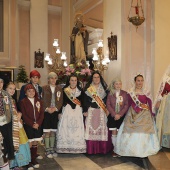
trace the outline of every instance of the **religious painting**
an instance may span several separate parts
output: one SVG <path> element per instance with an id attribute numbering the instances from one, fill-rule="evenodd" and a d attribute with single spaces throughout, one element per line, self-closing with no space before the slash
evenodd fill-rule
<path id="1" fill-rule="evenodd" d="M 34 54 L 35 54 L 34 65 L 35 68 L 44 68 L 44 52 L 40 52 L 40 48 L 38 52 L 35 51 Z"/>
<path id="2" fill-rule="evenodd" d="M 108 37 L 108 41 L 109 55 L 109 59 L 112 60 L 117 60 L 117 35 L 113 35 L 111 31 L 111 37 Z"/>

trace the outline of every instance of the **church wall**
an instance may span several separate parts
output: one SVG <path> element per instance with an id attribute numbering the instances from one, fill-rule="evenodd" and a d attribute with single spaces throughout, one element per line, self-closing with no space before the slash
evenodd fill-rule
<path id="1" fill-rule="evenodd" d="M 47 52 L 54 55 L 55 53 L 54 49 L 53 48 L 53 43 L 54 39 L 59 39 L 59 45 L 61 48 L 61 15 L 58 15 L 54 13 L 49 12 L 48 15 L 48 51 L 45 52 Z M 46 64 L 45 62 L 45 66 L 46 68 Z"/>
<path id="2" fill-rule="evenodd" d="M 78 9 L 82 9 L 88 15 L 94 14 L 96 8 L 96 14 L 99 13 L 101 20 L 96 20 L 93 24 L 97 23 L 96 28 L 101 26 L 104 30 L 103 39 L 104 37 L 104 47 L 103 51 L 106 56 L 108 54 L 107 41 L 107 37 L 109 37 L 111 31 L 118 36 L 118 61 L 111 61 L 106 75 L 105 73 L 105 78 L 108 84 L 109 84 L 112 79 L 117 76 L 121 76 L 124 89 L 129 88 L 133 76 L 138 72 L 144 73 L 147 82 L 152 90 L 152 93 L 155 95 L 158 85 L 163 74 L 170 62 L 169 51 L 170 50 L 168 41 L 170 37 L 170 16 L 169 12 L 170 0 L 164 0 L 164 3 L 160 0 L 148 0 L 142 1 L 143 3 L 144 15 L 146 18 L 145 22 L 138 28 L 137 33 L 134 26 L 126 20 L 129 12 L 131 0 L 123 0 L 119 1 L 115 0 L 104 0 L 91 11 L 83 7 L 79 8 L 77 6 L 72 8 L 72 4 L 76 0 L 70 0 L 70 11 L 65 13 L 65 17 L 70 13 L 70 19 L 69 16 L 64 24 L 64 18 L 62 18 L 62 12 L 56 14 L 52 12 L 47 12 L 48 22 L 48 27 L 47 49 L 42 47 L 41 50 L 44 52 L 48 52 L 53 53 L 52 43 L 54 38 L 58 38 L 63 52 L 66 46 L 68 46 L 65 50 L 69 51 L 69 43 L 67 37 L 69 37 L 71 30 L 74 24 L 74 17 L 73 13 L 77 12 Z M 8 16 L 8 23 L 7 27 L 9 30 L 7 40 L 9 40 L 8 45 L 8 54 L 3 56 L 6 58 L 1 57 L 1 66 L 15 66 L 17 67 L 22 64 L 25 65 L 28 73 L 33 69 L 33 51 L 30 52 L 30 34 L 31 30 L 30 23 L 30 6 L 26 6 L 22 4 L 18 4 L 18 0 L 12 0 L 9 5 L 9 11 L 6 11 Z M 48 0 L 47 2 L 50 6 L 63 6 L 62 0 Z M 64 29 L 61 28 L 68 26 L 68 34 L 63 36 Z M 101 15 L 101 11 L 97 10 L 103 6 L 103 19 Z M 38 50 L 39 45 L 34 49 Z M 86 0 L 92 3 L 93 1 Z M 31 2 L 30 0 L 26 4 Z M 84 3 L 87 7 L 87 3 Z"/>
<path id="3" fill-rule="evenodd" d="M 11 1 L 10 8 L 11 23 L 10 28 L 10 50 L 11 48 L 10 53 L 10 59 L 11 57 L 9 64 L 9 66 L 14 66 L 18 63 L 18 59 L 17 48 L 16 49 L 17 45 L 16 41 L 17 33 L 16 35 L 17 29 L 17 21 L 16 23 L 17 19 L 16 11 L 17 5 L 16 0 L 12 0 L 14 1 Z"/>
<path id="4" fill-rule="evenodd" d="M 143 24 L 139 26 L 137 30 L 135 26 L 130 23 L 127 19 L 130 9 L 131 4 L 131 0 L 122 0 L 122 27 L 121 25 L 122 33 L 122 56 L 118 56 L 122 58 L 121 67 L 121 76 L 123 83 L 123 88 L 127 90 L 128 89 L 132 87 L 134 80 L 135 75 L 141 73 L 139 74 L 145 75 L 144 76 L 146 87 L 150 89 L 152 94 L 153 94 L 153 74 L 154 66 L 153 68 L 154 56 L 153 52 L 154 46 L 154 34 L 153 36 L 154 29 L 152 25 L 153 19 L 153 15 L 152 0 L 142 1 L 142 8 L 143 6 L 145 20 Z M 129 17 L 135 16 L 134 11 L 136 10 L 132 7 Z M 142 16 L 141 10 L 139 8 L 140 16 Z M 136 4 L 136 0 L 135 2 L 134 6 Z"/>
<path id="5" fill-rule="evenodd" d="M 103 72 L 105 73 L 104 76 L 105 80 L 108 84 L 116 77 L 120 77 L 121 73 L 121 60 L 122 56 L 121 51 L 122 45 L 121 22 L 121 17 L 122 19 L 121 8 L 122 3 L 121 1 L 113 0 L 104 0 L 103 5 L 104 3 L 103 18 L 103 27 L 104 35 L 103 33 L 104 41 L 104 55 L 108 55 L 109 54 L 108 47 L 108 42 L 107 38 L 111 36 L 111 32 L 114 34 L 112 35 L 117 35 L 117 58 L 119 59 L 110 62 L 109 66 L 107 71 Z"/>
<path id="6" fill-rule="evenodd" d="M 30 68 L 30 12 L 29 8 L 24 8 L 26 7 L 19 6 L 18 9 L 19 16 L 18 23 L 18 34 L 20 34 L 16 38 L 20 39 L 18 41 L 19 46 L 19 50 L 18 63 L 14 66 L 24 65 L 26 69 L 27 72 L 29 72 Z"/>
<path id="7" fill-rule="evenodd" d="M 169 43 L 170 37 L 170 14 L 169 9 L 170 5 L 170 1 L 168 0 L 160 1 L 162 0 L 155 0 L 155 60 L 154 64 L 155 68 L 154 72 L 154 76 L 155 94 L 157 90 L 162 77 L 165 71 L 170 63 L 170 47 Z"/>

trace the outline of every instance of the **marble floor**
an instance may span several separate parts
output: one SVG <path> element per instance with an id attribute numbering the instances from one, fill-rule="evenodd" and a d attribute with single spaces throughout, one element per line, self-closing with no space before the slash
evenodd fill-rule
<path id="1" fill-rule="evenodd" d="M 150 170 L 170 170 L 170 149 L 164 148 L 162 148 L 159 152 L 158 154 L 154 155 L 149 157 L 148 160 L 149 164 L 148 164 L 150 168 Z"/>
<path id="2" fill-rule="evenodd" d="M 111 153 L 109 153 L 105 155 L 100 154 L 96 155 L 80 154 L 58 154 L 58 157 L 53 159 L 46 158 L 43 151 L 43 150 L 42 146 L 39 150 L 40 154 L 44 156 L 44 159 L 42 160 L 38 160 L 40 164 L 40 166 L 39 170 L 149 170 L 148 167 L 148 163 L 147 165 L 148 159 L 146 158 L 142 158 L 144 159 L 139 158 L 125 157 L 113 158 L 111 155 Z"/>
<path id="3" fill-rule="evenodd" d="M 170 170 L 170 149 L 163 148 L 157 155 L 154 155 L 147 158 L 123 157 L 113 158 L 110 153 L 109 153 L 105 155 L 99 154 L 95 155 L 81 154 L 58 154 L 58 158 L 50 159 L 44 156 L 44 150 L 43 146 L 39 146 L 39 154 L 41 154 L 45 158 L 37 161 L 40 163 L 40 168 L 37 170 Z"/>

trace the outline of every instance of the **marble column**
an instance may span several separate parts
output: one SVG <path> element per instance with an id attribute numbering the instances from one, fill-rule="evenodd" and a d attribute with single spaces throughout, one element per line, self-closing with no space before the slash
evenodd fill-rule
<path id="1" fill-rule="evenodd" d="M 34 68 L 34 52 L 37 51 L 39 50 L 37 49 L 41 49 L 41 52 L 47 52 L 48 50 L 48 0 L 30 0 L 31 4 L 30 5 L 30 71 L 34 69 L 38 70 L 40 72 L 41 76 L 41 85 L 47 84 L 47 76 L 48 72 L 46 67 L 46 63 L 44 61 L 44 68 Z"/>
<path id="2" fill-rule="evenodd" d="M 111 32 L 113 32 L 113 35 L 117 35 L 117 60 L 111 61 L 109 65 L 108 71 L 105 72 L 105 79 L 108 84 L 116 77 L 121 78 L 123 83 L 123 89 L 128 90 L 132 85 L 134 76 L 139 72 L 144 75 L 147 86 L 153 92 L 153 77 L 153 72 L 154 66 L 153 68 L 154 55 L 153 51 L 154 47 L 153 42 L 154 38 L 152 21 L 153 23 L 152 13 L 153 9 L 152 8 L 152 0 L 142 1 L 143 11 L 144 9 L 144 15 L 146 19 L 144 23 L 136 30 L 136 27 L 130 23 L 127 19 L 129 12 L 131 4 L 131 0 L 119 0 L 121 1 L 113 0 L 104 0 L 104 29 L 103 27 L 104 33 L 104 54 L 107 55 L 108 51 L 108 42 L 107 38 L 109 37 Z M 132 8 L 133 13 L 135 8 Z M 141 15 L 141 10 L 140 13 Z"/>
<path id="3" fill-rule="evenodd" d="M 110 62 L 108 70 L 104 72 L 104 77 L 106 82 L 109 84 L 113 78 L 118 77 L 120 77 L 121 71 L 121 34 L 122 36 L 121 27 L 121 7 L 122 1 L 120 0 L 104 0 L 103 2 L 104 6 L 103 19 L 103 27 L 104 49 L 104 55 L 108 55 L 108 39 L 106 39 L 112 35 L 110 34 L 112 31 L 115 36 L 116 34 L 118 39 L 117 44 L 117 58 L 119 59 Z"/>

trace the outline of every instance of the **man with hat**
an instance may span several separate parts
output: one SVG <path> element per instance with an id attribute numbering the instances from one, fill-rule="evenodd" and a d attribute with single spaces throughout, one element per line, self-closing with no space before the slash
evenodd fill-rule
<path id="1" fill-rule="evenodd" d="M 42 92 L 42 88 L 43 87 L 39 86 L 38 82 L 39 82 L 41 76 L 39 72 L 36 70 L 32 70 L 30 73 L 30 83 L 28 84 L 32 84 L 34 87 L 38 95 L 38 98 L 41 99 Z M 26 97 L 24 89 L 26 85 L 23 85 L 21 88 L 20 92 L 19 101 L 20 101 L 24 98 Z"/>

